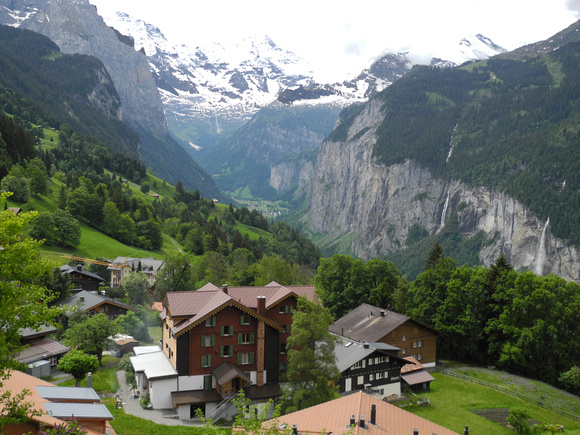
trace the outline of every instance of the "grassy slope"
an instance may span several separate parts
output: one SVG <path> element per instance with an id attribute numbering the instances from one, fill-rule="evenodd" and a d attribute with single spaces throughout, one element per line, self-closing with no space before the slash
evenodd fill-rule
<path id="1" fill-rule="evenodd" d="M 580 424 L 569 420 L 549 411 L 516 398 L 479 385 L 437 373 L 433 373 L 435 380 L 431 385 L 431 392 L 423 393 L 419 395 L 430 400 L 430 407 L 411 407 L 405 408 L 413 413 L 462 434 L 465 424 L 469 426 L 471 434 L 513 434 L 514 432 L 473 413 L 471 409 L 492 408 L 526 409 L 534 419 L 545 424 L 564 424 L 567 433 L 574 434 L 580 434 Z"/>

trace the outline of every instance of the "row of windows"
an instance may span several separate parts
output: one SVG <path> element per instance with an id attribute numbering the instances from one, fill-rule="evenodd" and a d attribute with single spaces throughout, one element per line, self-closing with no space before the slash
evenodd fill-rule
<path id="1" fill-rule="evenodd" d="M 283 305 L 279 306 L 279 314 L 285 314 L 294 313 L 295 309 L 295 307 L 293 306 L 288 306 L 290 305 L 282 306 Z"/>
<path id="2" fill-rule="evenodd" d="M 233 329 L 233 325 L 220 326 L 220 332 L 221 336 L 232 336 L 234 333 Z M 250 324 L 250 314 L 242 314 L 240 317 L 240 325 L 244 326 Z M 217 321 L 216 316 L 211 316 L 206 319 L 205 324 L 206 327 L 215 327 Z M 291 325 L 282 325 L 285 333 L 290 333 Z"/>
<path id="3" fill-rule="evenodd" d="M 247 333 L 238 333 L 238 338 L 237 342 L 241 345 L 244 344 L 255 344 L 255 332 L 249 332 Z M 215 346 L 215 335 L 201 335 L 201 348 L 207 347 L 211 347 Z"/>
<path id="4" fill-rule="evenodd" d="M 247 352 L 243 353 L 237 353 L 237 365 L 249 365 L 254 363 L 254 352 Z M 212 357 L 211 353 L 206 355 L 201 355 L 201 368 L 208 368 L 212 367 Z M 220 350 L 220 355 L 224 357 L 229 356 L 233 356 L 233 350 L 232 346 L 222 346 Z"/>
<path id="5" fill-rule="evenodd" d="M 389 357 L 384 355 L 382 356 L 368 358 L 368 365 L 370 366 L 374 364 L 378 364 L 382 363 L 389 362 Z M 351 368 L 351 369 L 355 369 L 366 368 L 367 363 L 367 359 L 363 359 L 354 364 Z"/>

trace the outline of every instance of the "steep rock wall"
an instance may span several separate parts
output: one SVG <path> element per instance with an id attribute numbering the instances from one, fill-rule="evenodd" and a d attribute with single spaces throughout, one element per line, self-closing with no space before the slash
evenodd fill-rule
<path id="1" fill-rule="evenodd" d="M 468 237 L 483 230 L 492 243 L 480 252 L 480 261 L 489 266 L 502 252 L 516 269 L 526 268 L 543 275 L 554 273 L 568 280 L 580 281 L 580 254 L 578 250 L 553 237 L 546 224 L 527 211 L 526 207 L 514 199 L 495 190 L 480 187 L 472 188 L 456 180 L 437 179 L 427 170 L 410 161 L 387 167 L 376 163 L 372 157 L 376 129 L 382 118 L 381 114 L 382 102 L 371 100 L 349 128 L 347 140 L 338 142 L 324 141 L 319 151 L 309 196 L 309 210 L 303 220 L 311 231 L 327 240 L 344 239 L 348 235 L 351 252 L 365 260 L 404 249 L 410 226 L 418 225 L 433 234 L 440 230 L 451 215 L 457 213 L 461 234 Z"/>

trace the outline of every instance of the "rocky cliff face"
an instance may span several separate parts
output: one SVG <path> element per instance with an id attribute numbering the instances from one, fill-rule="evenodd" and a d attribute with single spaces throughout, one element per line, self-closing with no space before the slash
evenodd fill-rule
<path id="1" fill-rule="evenodd" d="M 348 241 L 351 252 L 365 260 L 404 249 L 410 226 L 417 225 L 424 228 L 430 235 L 439 231 L 456 212 L 461 235 L 469 237 L 480 231 L 484 231 L 491 243 L 479 253 L 482 264 L 490 265 L 502 252 L 516 269 L 526 268 L 542 275 L 554 273 L 568 280 L 580 281 L 580 251 L 551 236 L 548 223 L 539 220 L 514 199 L 494 190 L 483 188 L 471 188 L 458 181 L 438 179 L 429 172 L 411 161 L 387 167 L 376 163 L 372 157 L 376 129 L 381 120 L 382 103 L 372 99 L 352 124 L 346 140 L 341 142 L 324 142 L 319 151 L 309 196 L 309 210 L 304 219 L 310 230 L 328 240 Z"/>
<path id="2" fill-rule="evenodd" d="M 111 77 L 123 104 L 123 120 L 131 124 L 136 124 L 164 133 L 168 132 L 163 109 L 163 105 L 149 66 L 146 56 L 120 40 L 114 30 L 106 25 L 97 12 L 96 7 L 85 0 L 59 0 L 50 2 L 31 0 L 0 0 L 0 5 L 5 7 L 2 22 L 37 32 L 46 36 L 59 46 L 62 53 L 69 54 L 81 53 L 94 56 L 102 61 Z"/>

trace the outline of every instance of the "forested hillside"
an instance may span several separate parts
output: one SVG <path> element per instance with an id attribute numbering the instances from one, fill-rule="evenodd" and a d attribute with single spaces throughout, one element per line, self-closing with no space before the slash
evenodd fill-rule
<path id="1" fill-rule="evenodd" d="M 374 154 L 381 163 L 392 165 L 410 159 L 431 170 L 436 176 L 457 178 L 471 186 L 485 186 L 495 188 L 519 200 L 541 219 L 550 218 L 550 227 L 554 235 L 576 246 L 580 246 L 580 161 L 576 157 L 580 151 L 580 75 L 579 71 L 580 43 L 570 43 L 544 56 L 522 61 L 494 58 L 455 69 L 440 69 L 416 66 L 406 78 L 395 83 L 380 95 L 384 105 L 385 116 L 378 131 Z"/>

